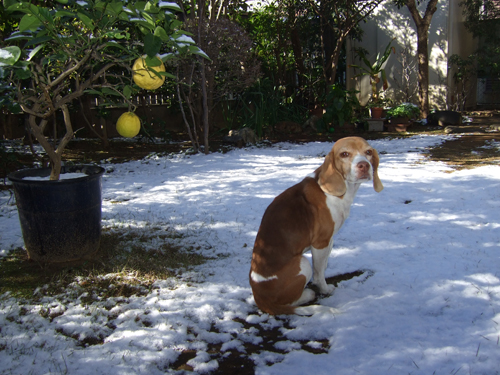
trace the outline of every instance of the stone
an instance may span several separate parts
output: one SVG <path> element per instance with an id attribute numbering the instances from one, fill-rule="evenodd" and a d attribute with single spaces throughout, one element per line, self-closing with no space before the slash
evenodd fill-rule
<path id="1" fill-rule="evenodd" d="M 257 144 L 258 138 L 253 130 L 249 128 L 243 128 L 238 130 L 230 130 L 227 136 L 224 137 L 224 141 L 235 144 L 239 147 L 242 147 L 247 144 Z"/>
<path id="2" fill-rule="evenodd" d="M 437 112 L 430 113 L 427 118 L 427 124 L 431 126 L 441 126 L 441 127 L 449 125 L 462 125 L 462 117 L 461 113 L 454 111 L 435 111 Z"/>

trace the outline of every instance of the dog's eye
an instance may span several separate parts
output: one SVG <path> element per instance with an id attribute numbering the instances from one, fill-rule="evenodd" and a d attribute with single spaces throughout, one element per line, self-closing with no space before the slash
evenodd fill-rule
<path id="1" fill-rule="evenodd" d="M 349 153 L 347 152 L 343 152 L 339 155 L 343 158 L 345 158 L 349 157 Z"/>
<path id="2" fill-rule="evenodd" d="M 366 153 L 366 155 L 371 156 L 373 153 L 373 151 L 371 150 L 367 150 Z"/>

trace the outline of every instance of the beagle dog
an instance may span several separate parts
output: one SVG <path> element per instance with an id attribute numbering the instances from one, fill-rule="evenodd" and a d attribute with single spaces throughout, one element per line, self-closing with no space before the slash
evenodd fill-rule
<path id="1" fill-rule="evenodd" d="M 361 137 L 347 137 L 337 141 L 321 165 L 312 176 L 291 187 L 276 197 L 265 211 L 254 245 L 249 278 L 256 304 L 263 312 L 275 315 L 288 314 L 311 315 L 319 311 L 336 312 L 332 308 L 317 305 L 298 307 L 315 299 L 315 291 L 304 288 L 311 279 L 322 294 L 332 294 L 335 286 L 327 284 L 324 275 L 333 243 L 333 238 L 348 217 L 353 200 L 359 187 L 362 182 L 373 181 L 374 191 L 379 192 L 384 188 L 377 174 L 379 162 L 378 153 Z M 310 249 L 312 253 L 312 266 L 303 254 Z"/>

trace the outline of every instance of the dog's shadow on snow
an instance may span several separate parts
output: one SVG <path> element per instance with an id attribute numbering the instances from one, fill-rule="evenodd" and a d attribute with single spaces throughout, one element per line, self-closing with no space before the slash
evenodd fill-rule
<path id="1" fill-rule="evenodd" d="M 367 279 L 374 275 L 374 271 L 370 270 L 357 270 L 357 271 L 341 274 L 325 278 L 327 284 L 331 284 L 337 287 L 340 282 L 350 280 L 356 277 L 362 277 L 359 281 L 360 283 L 364 283 Z M 315 284 L 310 284 L 306 286 L 315 292 L 316 296 L 315 300 L 311 301 L 310 304 L 315 304 L 326 295 L 320 293 L 319 289 Z"/>

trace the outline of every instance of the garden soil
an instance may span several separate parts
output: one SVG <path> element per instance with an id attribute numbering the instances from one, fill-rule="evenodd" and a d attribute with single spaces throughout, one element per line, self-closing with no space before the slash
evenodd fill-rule
<path id="1" fill-rule="evenodd" d="M 488 132 L 489 127 L 493 125 L 500 126 L 500 111 L 493 111 L 470 112 L 466 114 L 474 120 L 470 123 L 462 125 L 452 133 L 455 137 L 429 150 L 428 157 L 433 160 L 445 162 L 456 169 L 469 168 L 490 164 L 498 164 L 500 157 L 499 151 L 495 148 L 487 147 L 489 143 L 495 140 L 500 140 L 500 132 Z M 105 148 L 100 141 L 95 139 L 73 140 L 66 149 L 63 160 L 79 163 L 98 163 L 105 160 L 109 162 L 119 163 L 131 160 L 141 159 L 152 153 L 166 154 L 189 151 L 191 145 L 186 134 L 172 134 L 168 142 L 156 143 L 145 138 L 139 138 L 135 141 L 125 140 L 114 140 Z M 369 140 L 390 137 L 407 137 L 417 134 L 444 134 L 444 128 L 413 124 L 407 133 L 371 132 L 361 132 L 354 130 L 342 130 L 332 133 L 314 133 L 305 131 L 300 133 L 282 132 L 276 132 L 263 140 L 271 143 L 284 142 L 301 143 L 317 141 L 334 141 L 345 136 L 354 135 L 360 136 Z M 17 155 L 9 161 L 3 162 L 0 171 L 0 178 L 5 178 L 8 173 L 24 167 L 31 167 L 37 159 L 31 155 Z M 224 141 L 224 134 L 220 133 L 212 136 L 210 146 L 212 152 L 226 152 L 235 146 Z"/>

